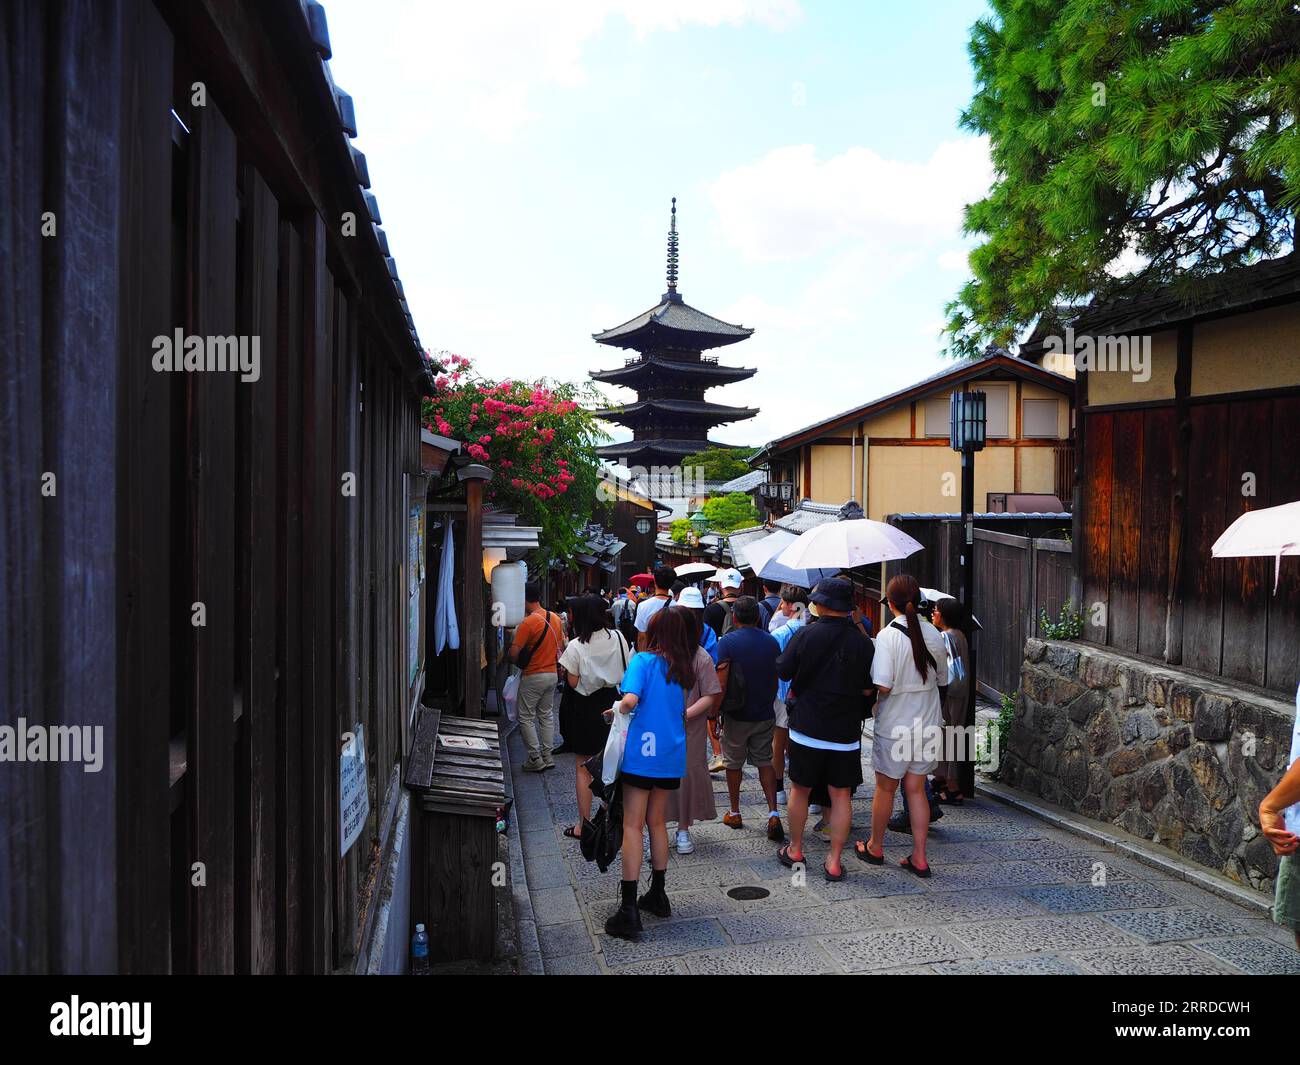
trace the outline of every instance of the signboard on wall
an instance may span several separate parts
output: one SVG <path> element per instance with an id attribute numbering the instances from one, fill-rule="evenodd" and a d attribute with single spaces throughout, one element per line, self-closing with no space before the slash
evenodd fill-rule
<path id="1" fill-rule="evenodd" d="M 339 785 L 340 807 L 340 856 L 345 855 L 360 836 L 369 814 L 369 806 L 363 724 L 357 723 L 342 749 L 340 757 L 340 780 Z"/>

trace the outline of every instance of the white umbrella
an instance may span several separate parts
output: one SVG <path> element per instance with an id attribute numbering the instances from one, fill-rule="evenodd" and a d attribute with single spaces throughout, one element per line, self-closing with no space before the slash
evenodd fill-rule
<path id="1" fill-rule="evenodd" d="M 1212 546 L 1212 557 L 1243 557 L 1266 556 L 1275 558 L 1275 595 L 1280 581 L 1280 560 L 1283 555 L 1300 555 L 1300 501 L 1247 512 L 1236 519 Z"/>
<path id="2" fill-rule="evenodd" d="M 775 557 L 798 539 L 797 535 L 784 530 L 776 530 L 771 535 L 744 548 L 745 559 L 760 579 L 792 584 L 802 588 L 810 588 L 823 578 L 833 576 L 838 567 L 812 568 L 793 568 L 783 564 Z"/>
<path id="3" fill-rule="evenodd" d="M 716 567 L 713 565 L 701 562 L 693 562 L 678 566 L 673 566 L 674 571 L 678 577 L 685 578 L 698 575 L 715 573 Z"/>
<path id="4" fill-rule="evenodd" d="M 922 544 L 896 527 L 866 518 L 859 518 L 825 523 L 805 532 L 775 558 L 781 563 L 794 569 L 835 568 L 849 568 L 905 558 L 922 549 Z"/>

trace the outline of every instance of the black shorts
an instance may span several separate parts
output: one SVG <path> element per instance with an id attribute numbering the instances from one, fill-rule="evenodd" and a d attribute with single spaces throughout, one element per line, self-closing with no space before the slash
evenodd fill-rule
<path id="1" fill-rule="evenodd" d="M 659 778 L 627 773 L 621 773 L 621 779 L 623 783 L 647 791 L 656 789 L 668 791 L 679 790 L 681 782 L 679 778 Z"/>
<path id="2" fill-rule="evenodd" d="M 853 788 L 862 783 L 861 750 L 839 751 L 810 747 L 791 740 L 788 748 L 789 756 L 789 777 L 794 784 L 812 789 L 825 788 Z"/>

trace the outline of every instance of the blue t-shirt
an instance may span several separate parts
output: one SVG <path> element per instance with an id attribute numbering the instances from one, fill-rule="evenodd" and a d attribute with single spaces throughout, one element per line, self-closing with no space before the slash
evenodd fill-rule
<path id="1" fill-rule="evenodd" d="M 779 648 L 782 653 L 798 631 L 805 626 L 806 620 L 801 617 L 791 617 L 787 623 L 771 634 L 777 643 Z M 791 684 L 791 680 L 778 680 L 777 698 L 783 702 L 787 701 L 789 689 Z"/>
<path id="2" fill-rule="evenodd" d="M 721 638 L 718 649 L 718 666 L 730 662 L 733 677 L 737 670 L 743 675 L 745 688 L 745 703 L 743 709 L 733 709 L 724 696 L 724 705 L 729 706 L 725 716 L 738 720 L 749 721 L 773 720 L 778 680 L 775 662 L 780 650 L 778 643 L 772 635 L 757 628 L 745 626 L 734 630 Z M 729 676 L 728 685 L 734 682 Z"/>
<path id="3" fill-rule="evenodd" d="M 719 639 L 711 626 L 704 624 L 702 627 L 702 632 L 700 640 L 700 646 L 710 655 L 716 667 L 718 660 L 718 649 Z"/>
<path id="4" fill-rule="evenodd" d="M 685 692 L 681 686 L 669 680 L 667 660 L 656 654 L 641 651 L 630 658 L 621 684 L 622 692 L 638 696 L 638 703 L 631 717 L 622 768 L 624 772 L 653 778 L 679 779 L 686 775 Z"/>

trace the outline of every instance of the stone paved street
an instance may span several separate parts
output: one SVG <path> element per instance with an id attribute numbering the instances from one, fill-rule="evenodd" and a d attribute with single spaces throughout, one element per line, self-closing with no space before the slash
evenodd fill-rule
<path id="1" fill-rule="evenodd" d="M 810 973 L 1003 974 L 1300 974 L 1300 960 L 1289 934 L 1272 924 L 1262 910 L 1246 908 L 1177 877 L 1129 859 L 986 797 L 947 812 L 931 836 L 929 854 L 936 874 L 926 882 L 896 868 L 867 866 L 846 855 L 847 880 L 829 885 L 819 874 L 826 843 L 811 832 L 806 841 L 810 869 L 805 886 L 796 886 L 763 833 L 765 805 L 752 769 L 742 785 L 743 830 L 732 830 L 715 821 L 694 827 L 695 853 L 671 858 L 666 885 L 675 911 L 669 921 L 644 916 L 645 932 L 637 944 L 612 938 L 602 932 L 618 893 L 618 864 L 602 875 L 561 832 L 576 819 L 572 757 L 560 756 L 557 769 L 540 775 L 522 773 L 519 737 L 509 739 L 516 803 L 514 825 L 522 850 L 514 885 L 523 971 L 552 974 L 789 974 Z M 865 836 L 871 800 L 867 783 L 854 801 L 854 836 Z M 889 834 L 885 856 L 893 866 L 909 851 L 910 837 Z M 726 892 L 738 886 L 760 886 L 770 894 L 757 901 L 734 901 Z M 715 775 L 719 814 L 726 810 L 725 780 Z M 1104 866 L 1105 886 L 1092 885 L 1098 862 Z"/>

